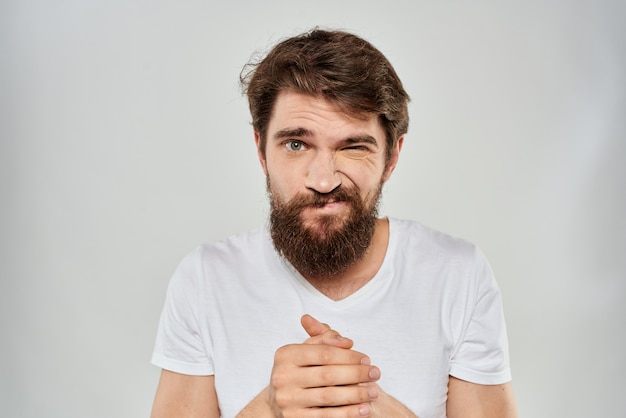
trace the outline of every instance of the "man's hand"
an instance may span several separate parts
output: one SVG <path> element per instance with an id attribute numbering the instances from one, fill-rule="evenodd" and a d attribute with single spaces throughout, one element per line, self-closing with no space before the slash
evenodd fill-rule
<path id="1" fill-rule="evenodd" d="M 306 314 L 302 319 L 302 325 L 311 337 L 302 344 L 292 344 L 277 349 L 268 394 L 268 401 L 276 416 L 301 418 L 322 416 L 327 417 L 370 417 L 371 408 L 369 402 L 377 397 L 378 393 L 376 389 L 367 385 L 380 377 L 380 371 L 375 366 L 371 366 L 369 358 L 364 354 L 350 349 L 353 344 L 351 340 L 342 337 L 328 326 L 320 323 Z"/>
<path id="2" fill-rule="evenodd" d="M 364 384 L 368 387 L 371 394 L 373 395 L 369 404 L 370 408 L 370 418 L 384 418 L 388 417 L 401 418 L 417 418 L 416 415 L 397 400 L 383 391 L 377 384 L 372 382 Z M 321 323 L 309 315 L 304 315 L 301 320 L 301 324 L 310 336 L 305 342 L 305 344 L 325 344 L 350 349 L 353 345 L 353 341 L 340 335 L 337 331 L 333 330 L 329 325 Z"/>
<path id="3" fill-rule="evenodd" d="M 342 336 L 328 325 L 321 323 L 309 315 L 304 315 L 300 321 L 310 337 L 301 344 L 288 345 L 277 350 L 270 385 L 266 388 L 238 414 L 237 418 L 280 417 L 313 418 L 317 417 L 336 418 L 418 418 L 398 401 L 380 389 L 376 382 L 380 376 L 380 371 L 376 366 L 371 366 L 369 357 L 352 349 L 353 341 Z"/>

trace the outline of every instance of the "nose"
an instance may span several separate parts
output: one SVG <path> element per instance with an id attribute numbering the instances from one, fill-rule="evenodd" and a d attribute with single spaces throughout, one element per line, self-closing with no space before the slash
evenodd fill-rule
<path id="1" fill-rule="evenodd" d="M 319 193 L 327 193 L 331 192 L 341 184 L 341 176 L 337 169 L 335 158 L 332 153 L 318 152 L 311 160 L 307 168 L 307 173 L 305 181 L 305 186 L 309 189 L 313 190 Z"/>

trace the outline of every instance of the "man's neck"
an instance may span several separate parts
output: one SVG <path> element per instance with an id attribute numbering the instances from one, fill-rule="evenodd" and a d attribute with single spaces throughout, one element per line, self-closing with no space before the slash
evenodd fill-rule
<path id="1" fill-rule="evenodd" d="M 380 268 L 385 258 L 389 240 L 389 223 L 387 219 L 377 219 L 371 243 L 362 258 L 355 263 L 342 273 L 329 277 L 316 278 L 314 277 L 305 277 L 316 289 L 331 299 L 338 301 L 346 298 L 354 293 L 368 283 L 376 274 Z"/>

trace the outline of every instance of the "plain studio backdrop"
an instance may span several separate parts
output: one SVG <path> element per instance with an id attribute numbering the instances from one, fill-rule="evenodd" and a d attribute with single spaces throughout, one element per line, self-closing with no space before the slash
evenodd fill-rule
<path id="1" fill-rule="evenodd" d="M 489 258 L 502 290 L 509 331 L 514 386 L 522 417 L 624 417 L 626 254 L 626 6 L 621 1 L 386 1 L 247 1 L 243 2 L 82 0 L 48 1 L 3 1 L 0 5 L 0 240 L 0 414 L 4 417 L 148 417 L 159 373 L 149 362 L 167 283 L 181 257 L 203 241 L 215 240 L 265 222 L 268 213 L 263 176 L 256 157 L 247 105 L 238 88 L 238 73 L 250 57 L 285 37 L 316 26 L 349 29 L 365 37 L 390 58 L 411 97 L 411 124 L 398 169 L 385 189 L 382 214 L 413 219 L 477 243 Z"/>

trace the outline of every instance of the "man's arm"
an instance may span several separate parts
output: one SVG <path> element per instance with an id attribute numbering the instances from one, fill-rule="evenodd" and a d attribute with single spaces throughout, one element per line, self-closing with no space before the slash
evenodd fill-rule
<path id="1" fill-rule="evenodd" d="M 214 385 L 214 376 L 195 376 L 179 374 L 166 370 L 162 370 L 160 379 L 155 398 L 151 415 L 151 418 L 169 418 L 173 417 L 180 418 L 219 418 L 220 414 L 217 397 Z"/>
<path id="2" fill-rule="evenodd" d="M 518 418 L 518 414 L 511 384 L 509 383 L 498 385 L 483 385 L 467 382 L 450 376 L 448 388 L 447 414 L 448 418 Z"/>

